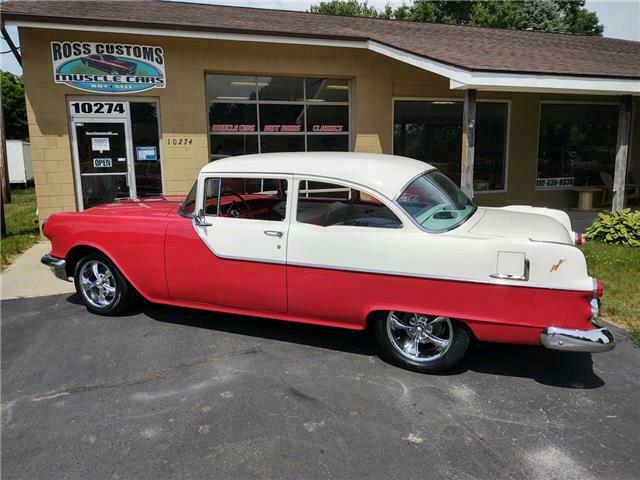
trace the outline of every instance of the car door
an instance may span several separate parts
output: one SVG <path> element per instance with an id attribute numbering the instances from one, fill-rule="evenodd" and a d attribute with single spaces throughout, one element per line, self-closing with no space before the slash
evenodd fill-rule
<path id="1" fill-rule="evenodd" d="M 376 295 L 369 277 L 360 273 L 372 273 L 382 282 L 391 277 L 380 275 L 396 254 L 397 249 L 401 248 L 404 226 L 396 212 L 377 198 L 375 193 L 334 181 L 314 179 L 305 180 L 296 178 L 295 198 L 288 242 L 287 266 L 288 305 L 290 314 L 306 318 L 316 318 L 342 325 L 361 322 L 363 305 L 368 305 L 371 297 Z"/>
<path id="2" fill-rule="evenodd" d="M 293 178 L 280 175 L 238 175 L 204 177 L 200 179 L 202 199 L 198 204 L 202 214 L 199 221 L 193 220 L 190 226 L 195 232 L 199 245 L 195 247 L 198 257 L 191 260 L 198 267 L 191 273 L 197 277 L 197 281 L 188 281 L 189 288 L 184 288 L 174 273 L 179 272 L 182 279 L 191 277 L 184 269 L 190 269 L 177 256 L 172 246 L 167 248 L 167 268 L 170 292 L 173 298 L 214 305 L 221 305 L 252 310 L 284 313 L 287 309 L 286 276 L 286 252 L 289 224 L 288 188 Z M 173 229 L 168 234 L 167 241 L 173 246 Z M 194 251 L 185 245 L 187 250 Z"/>

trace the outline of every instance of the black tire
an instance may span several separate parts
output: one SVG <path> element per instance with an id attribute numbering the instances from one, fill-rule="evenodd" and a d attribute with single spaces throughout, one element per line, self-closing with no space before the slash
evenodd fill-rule
<path id="1" fill-rule="evenodd" d="M 76 264 L 74 271 L 74 280 L 76 291 L 83 303 L 90 312 L 100 315 L 109 316 L 116 316 L 126 311 L 132 304 L 137 296 L 135 290 L 124 277 L 119 270 L 108 257 L 99 253 L 91 253 L 81 258 Z M 115 288 L 115 293 L 102 296 L 109 304 L 101 305 L 99 300 L 91 297 L 91 294 L 86 292 L 82 285 L 81 275 L 85 275 L 85 280 L 89 269 L 99 263 L 98 268 L 102 273 L 111 272 L 111 276 L 106 280 L 103 288 L 107 288 L 106 284 L 108 283 L 108 288 Z M 103 265 L 108 270 L 102 269 L 99 265 Z"/>
<path id="2" fill-rule="evenodd" d="M 405 354 L 401 353 L 390 337 L 390 332 L 389 328 L 391 315 L 395 313 L 406 315 L 417 315 L 398 312 L 380 312 L 374 317 L 372 326 L 381 351 L 380 356 L 390 363 L 406 369 L 422 373 L 440 373 L 452 369 L 464 356 L 471 342 L 471 334 L 464 324 L 455 320 L 446 318 L 446 330 L 449 334 L 449 325 L 451 326 L 448 346 L 440 356 L 434 355 L 435 359 L 426 359 L 418 360 L 410 358 Z M 420 315 L 418 316 L 433 319 L 433 316 Z"/>

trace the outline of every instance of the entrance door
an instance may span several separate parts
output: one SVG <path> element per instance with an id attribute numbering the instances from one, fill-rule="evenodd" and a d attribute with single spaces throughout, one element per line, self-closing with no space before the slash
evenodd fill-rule
<path id="1" fill-rule="evenodd" d="M 76 154 L 79 166 L 81 207 L 85 209 L 120 198 L 135 197 L 135 185 L 131 180 L 130 157 L 128 153 L 130 149 L 127 137 L 127 126 L 125 120 L 109 119 L 95 119 L 85 118 L 80 121 L 75 121 L 73 126 L 75 137 Z"/>
<path id="2" fill-rule="evenodd" d="M 71 128 L 74 144 L 74 154 L 76 174 L 76 193 L 80 210 L 127 197 L 132 198 L 163 195 L 158 120 L 158 102 L 145 100 L 109 101 L 83 99 L 70 101 Z"/>

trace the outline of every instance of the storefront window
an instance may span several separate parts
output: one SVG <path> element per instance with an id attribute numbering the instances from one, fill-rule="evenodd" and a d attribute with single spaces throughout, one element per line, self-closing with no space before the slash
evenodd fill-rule
<path id="1" fill-rule="evenodd" d="M 428 163 L 436 167 L 454 182 L 460 185 L 461 169 L 462 128 L 463 101 L 411 101 L 399 100 L 394 102 L 394 154 L 417 159 Z M 474 166 L 474 191 L 504 190 L 504 174 L 505 170 L 508 106 L 507 102 L 478 102 L 476 109 L 476 146 Z"/>
<path id="2" fill-rule="evenodd" d="M 162 195 L 162 185 L 161 164 L 157 115 L 157 104 L 152 102 L 129 102 L 131 122 L 137 196 L 141 197 Z"/>
<path id="3" fill-rule="evenodd" d="M 349 83 L 348 79 L 322 78 L 282 77 L 223 75 L 206 75 L 207 95 L 209 103 L 209 117 L 211 161 L 227 156 L 257 153 L 294 151 L 349 151 Z"/>
<path id="4" fill-rule="evenodd" d="M 537 181 L 537 188 L 567 188 L 575 186 L 601 185 L 600 172 L 613 174 L 617 136 L 618 106 L 601 104 L 565 104 L 541 103 L 540 118 Z"/>

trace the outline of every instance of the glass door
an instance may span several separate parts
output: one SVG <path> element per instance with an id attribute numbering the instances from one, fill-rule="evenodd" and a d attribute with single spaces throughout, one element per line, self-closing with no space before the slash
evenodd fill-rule
<path id="1" fill-rule="evenodd" d="M 88 97 L 80 99 L 73 99 L 69 102 L 76 177 L 76 193 L 79 211 L 101 204 L 128 197 L 134 198 L 152 196 L 159 196 L 163 194 L 158 114 L 158 105 L 156 101 L 140 100 L 113 101 Z"/>
<path id="2" fill-rule="evenodd" d="M 129 141 L 127 137 L 127 127 L 125 119 L 96 119 L 85 118 L 73 122 L 78 169 L 80 180 L 81 208 L 85 209 L 121 198 L 135 197 L 135 188 L 130 180 L 130 174 Z"/>

